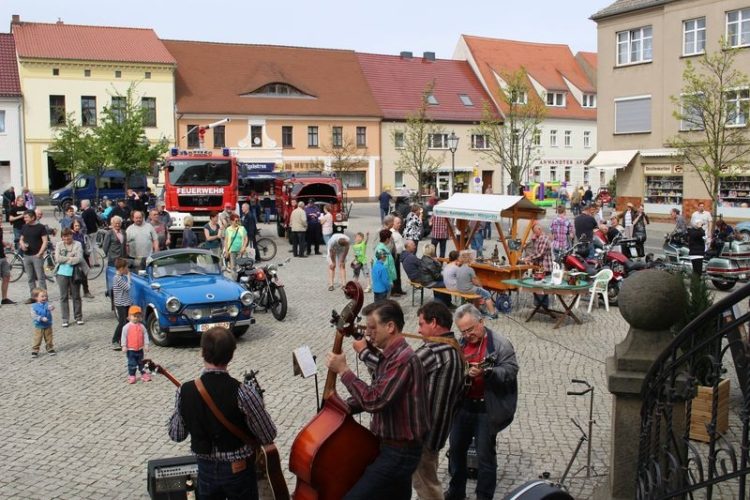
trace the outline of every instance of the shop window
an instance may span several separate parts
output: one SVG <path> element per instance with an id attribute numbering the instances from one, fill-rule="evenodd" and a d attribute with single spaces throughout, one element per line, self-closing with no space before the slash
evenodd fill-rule
<path id="1" fill-rule="evenodd" d="M 720 199 L 719 202 L 721 206 L 730 207 L 750 207 L 750 176 L 736 176 L 734 177 L 724 178 L 720 179 L 719 190 Z"/>
<path id="2" fill-rule="evenodd" d="M 341 178 L 342 184 L 349 189 L 362 189 L 366 188 L 366 181 L 367 171 L 349 171 L 347 172 L 341 172 Z"/>
<path id="3" fill-rule="evenodd" d="M 683 196 L 683 178 L 680 176 L 646 176 L 645 197 L 644 202 L 654 204 L 681 205 Z"/>

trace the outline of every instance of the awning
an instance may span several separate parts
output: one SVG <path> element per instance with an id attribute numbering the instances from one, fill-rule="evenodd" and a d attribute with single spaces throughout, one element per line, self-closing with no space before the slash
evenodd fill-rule
<path id="1" fill-rule="evenodd" d="M 639 152 L 638 150 L 616 150 L 614 151 L 601 151 L 592 156 L 585 164 L 590 167 L 605 170 L 615 170 L 624 168 L 628 166 Z"/>
<path id="2" fill-rule="evenodd" d="M 502 217 L 514 217 L 526 219 L 535 219 L 544 217 L 546 210 L 538 207 L 525 197 L 517 196 L 486 194 L 454 193 L 448 200 L 435 206 L 433 210 L 433 215 L 441 216 L 447 218 L 454 218 L 475 221 L 481 221 L 500 222 Z"/>
<path id="3" fill-rule="evenodd" d="M 455 172 L 473 172 L 473 167 L 456 166 L 455 168 Z M 436 172 L 443 173 L 450 173 L 453 169 L 449 166 L 441 166 L 436 169 Z"/>

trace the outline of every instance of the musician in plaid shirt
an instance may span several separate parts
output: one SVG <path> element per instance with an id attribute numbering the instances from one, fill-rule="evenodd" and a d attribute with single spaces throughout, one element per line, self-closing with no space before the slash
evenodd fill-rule
<path id="1" fill-rule="evenodd" d="M 532 228 L 534 244 L 534 253 L 524 258 L 523 261 L 534 266 L 543 268 L 545 275 L 549 275 L 552 270 L 552 246 L 550 238 L 544 232 L 540 224 L 535 222 Z M 545 309 L 549 309 L 549 295 L 544 295 L 534 294 L 534 299 L 535 305 L 542 304 Z"/>
<path id="2" fill-rule="evenodd" d="M 564 215 L 566 210 L 564 206 L 559 206 L 557 209 L 557 216 L 550 225 L 550 229 L 552 234 L 552 248 L 556 258 L 561 252 L 567 249 L 575 237 L 575 235 L 572 222 Z"/>
<path id="3" fill-rule="evenodd" d="M 431 218 L 431 243 L 439 248 L 439 254 L 440 258 L 444 258 L 446 253 L 446 243 L 450 236 L 449 233 L 448 221 L 446 218 L 437 216 L 433 214 Z"/>

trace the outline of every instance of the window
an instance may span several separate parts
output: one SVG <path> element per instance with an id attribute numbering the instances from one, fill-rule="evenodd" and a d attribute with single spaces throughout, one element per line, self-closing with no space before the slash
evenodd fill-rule
<path id="1" fill-rule="evenodd" d="M 464 94 L 459 94 L 459 97 L 464 106 L 473 106 L 473 103 L 471 99 L 468 95 Z"/>
<path id="2" fill-rule="evenodd" d="M 112 96 L 111 108 L 114 115 L 114 118 L 117 123 L 121 123 L 125 120 L 126 106 L 126 97 L 122 96 Z"/>
<path id="3" fill-rule="evenodd" d="M 366 132 L 367 128 L 362 126 L 358 126 L 360 127 L 356 127 L 356 145 L 361 148 L 367 146 L 367 141 Z"/>
<path id="4" fill-rule="evenodd" d="M 59 76 L 60 73 L 59 68 L 53 68 L 52 71 L 53 76 Z"/>
<path id="5" fill-rule="evenodd" d="M 585 166 L 584 169 L 584 184 L 588 184 L 590 179 L 590 167 Z"/>
<path id="6" fill-rule="evenodd" d="M 150 71 L 146 71 L 144 74 L 144 79 L 151 79 L 152 73 Z"/>
<path id="7" fill-rule="evenodd" d="M 5 110 L 0 110 L 0 133 L 5 133 L 6 131 L 5 118 Z"/>
<path id="8" fill-rule="evenodd" d="M 144 111 L 144 121 L 143 125 L 146 127 L 156 127 L 157 120 L 156 119 L 156 98 L 150 97 L 142 97 L 141 105 Z"/>
<path id="9" fill-rule="evenodd" d="M 332 129 L 332 146 L 335 148 L 341 148 L 343 145 L 343 127 L 339 126 L 333 126 Z"/>
<path id="10" fill-rule="evenodd" d="M 343 185 L 347 188 L 351 188 L 360 189 L 366 188 L 366 179 L 367 171 L 360 171 L 354 170 L 352 171 L 341 172 L 340 177 Z"/>
<path id="11" fill-rule="evenodd" d="M 225 133 L 225 125 L 221 125 L 213 128 L 213 148 L 223 148 L 226 146 Z"/>
<path id="12" fill-rule="evenodd" d="M 564 132 L 564 146 L 567 147 L 571 147 L 572 131 L 568 130 L 567 130 L 565 131 Z"/>
<path id="13" fill-rule="evenodd" d="M 199 148 L 199 126 L 195 124 L 188 124 L 187 127 L 188 132 L 187 137 L 187 148 Z"/>
<path id="14" fill-rule="evenodd" d="M 489 139 L 487 135 L 481 134 L 471 134 L 471 145 L 472 149 L 484 150 L 489 149 Z"/>
<path id="15" fill-rule="evenodd" d="M 570 166 L 565 166 L 564 175 L 564 181 L 567 182 L 571 182 L 571 175 L 572 167 Z"/>
<path id="16" fill-rule="evenodd" d="M 84 72 L 84 77 L 90 77 L 91 75 L 91 70 L 89 69 L 85 69 Z"/>
<path id="17" fill-rule="evenodd" d="M 534 146 L 540 146 L 541 144 L 541 130 L 537 129 L 533 131 L 532 141 Z"/>
<path id="18" fill-rule="evenodd" d="M 260 125 L 251 125 L 251 147 L 262 147 L 262 131 L 263 127 Z"/>
<path id="19" fill-rule="evenodd" d="M 394 182 L 395 180 L 394 185 L 397 186 L 403 186 L 404 184 L 403 179 L 404 175 L 404 171 L 396 171 L 395 173 Z"/>
<path id="20" fill-rule="evenodd" d="M 282 83 L 271 83 L 265 85 L 254 91 L 250 95 L 258 96 L 277 97 L 309 97 L 298 89 L 288 84 Z"/>
<path id="21" fill-rule="evenodd" d="M 51 126 L 61 125 L 65 124 L 66 119 L 65 102 L 65 96 L 55 95 L 49 95 L 50 122 Z"/>
<path id="22" fill-rule="evenodd" d="M 686 102 L 685 97 L 683 97 L 680 104 L 682 117 L 680 121 L 680 131 L 703 130 L 703 123 L 700 110 Z"/>
<path id="23" fill-rule="evenodd" d="M 599 173 L 599 182 L 601 186 L 605 185 L 606 181 L 605 171 L 604 170 L 600 170 Z"/>
<path id="24" fill-rule="evenodd" d="M 565 92 L 548 92 L 546 95 L 546 102 L 547 106 L 561 107 L 565 107 Z"/>
<path id="25" fill-rule="evenodd" d="M 96 126 L 97 122 L 96 97 L 94 96 L 81 96 L 81 122 L 83 126 Z"/>
<path id="26" fill-rule="evenodd" d="M 555 166 L 550 166 L 550 181 L 557 181 L 557 167 Z"/>
<path id="27" fill-rule="evenodd" d="M 514 90 L 510 92 L 510 99 L 513 104 L 527 104 L 528 98 L 528 94 L 524 91 L 520 91 Z"/>
<path id="28" fill-rule="evenodd" d="M 541 167 L 537 166 L 536 165 L 533 169 L 533 173 L 534 181 L 537 182 L 541 180 Z"/>
<path id="29" fill-rule="evenodd" d="M 728 43 L 731 47 L 736 47 L 750 45 L 750 8 L 727 12 L 726 17 L 726 35 Z"/>
<path id="30" fill-rule="evenodd" d="M 615 99 L 615 134 L 638 133 L 647 133 L 651 131 L 651 96 L 643 97 Z"/>
<path id="31" fill-rule="evenodd" d="M 583 134 L 583 144 L 584 148 L 590 148 L 591 146 L 590 140 L 591 136 L 591 132 L 589 131 L 584 131 Z"/>
<path id="32" fill-rule="evenodd" d="M 319 144 L 318 126 L 308 126 L 308 147 L 313 148 L 318 148 Z"/>
<path id="33" fill-rule="evenodd" d="M 649 26 L 627 31 L 617 32 L 617 64 L 620 65 L 632 64 L 642 62 L 648 62 L 652 60 L 652 27 Z"/>
<path id="34" fill-rule="evenodd" d="M 750 89 L 742 89 L 740 90 L 731 91 L 726 93 L 726 104 L 727 126 L 745 126 L 748 122 L 748 114 L 750 102 Z"/>
<path id="35" fill-rule="evenodd" d="M 700 54 L 705 51 L 706 35 L 706 30 L 705 17 L 704 17 L 683 21 L 683 55 L 689 55 Z"/>
<path id="36" fill-rule="evenodd" d="M 582 107 L 587 108 L 595 108 L 596 106 L 596 95 L 594 94 L 583 94 L 582 103 Z"/>
<path id="37" fill-rule="evenodd" d="M 433 94 L 429 94 L 426 99 L 428 104 L 433 105 L 438 105 L 439 103 L 437 99 Z"/>
<path id="38" fill-rule="evenodd" d="M 293 126 L 282 126 L 282 147 L 290 148 L 293 147 Z"/>
<path id="39" fill-rule="evenodd" d="M 397 149 L 403 149 L 404 147 L 404 132 L 400 131 L 395 131 L 393 137 L 394 147 Z"/>
<path id="40" fill-rule="evenodd" d="M 115 78 L 120 78 L 122 77 L 122 73 L 121 70 L 116 70 L 115 73 Z"/>
<path id="41" fill-rule="evenodd" d="M 448 149 L 448 134 L 428 134 L 428 148 L 433 149 Z"/>
<path id="42" fill-rule="evenodd" d="M 550 130 L 550 146 L 552 147 L 556 147 L 557 145 L 557 130 Z"/>

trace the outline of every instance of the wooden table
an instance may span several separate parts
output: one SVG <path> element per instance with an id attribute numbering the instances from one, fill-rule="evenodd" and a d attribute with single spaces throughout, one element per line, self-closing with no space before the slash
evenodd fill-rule
<path id="1" fill-rule="evenodd" d="M 482 283 L 482 287 L 489 291 L 498 292 L 502 292 L 515 289 L 517 287 L 508 282 L 520 280 L 527 270 L 532 268 L 532 266 L 526 265 L 510 265 L 498 266 L 488 263 L 473 262 L 469 265 L 474 269 L 477 279 Z"/>
<path id="2" fill-rule="evenodd" d="M 575 314 L 572 309 L 580 295 L 586 292 L 590 289 L 590 284 L 585 284 L 572 286 L 567 284 L 552 285 L 547 277 L 543 282 L 536 281 L 532 278 L 505 280 L 504 283 L 510 286 L 536 294 L 557 296 L 559 301 L 563 307 L 564 311 L 554 310 L 544 306 L 541 302 L 537 304 L 532 312 L 525 321 L 529 322 L 535 314 L 539 313 L 546 314 L 554 318 L 556 314 L 560 315 L 553 328 L 558 329 L 566 318 L 571 318 L 576 324 L 582 324 L 581 320 Z M 565 302 L 568 297 L 570 302 Z"/>

